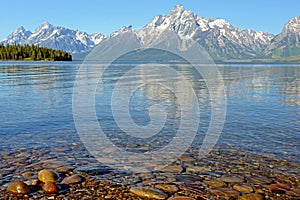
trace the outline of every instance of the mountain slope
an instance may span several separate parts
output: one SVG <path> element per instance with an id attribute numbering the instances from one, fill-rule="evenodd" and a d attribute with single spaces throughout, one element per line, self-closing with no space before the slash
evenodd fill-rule
<path id="1" fill-rule="evenodd" d="M 223 19 L 206 19 L 198 16 L 190 10 L 185 10 L 183 6 L 177 6 L 168 14 L 163 16 L 161 15 L 155 16 L 150 23 L 137 32 L 143 45 L 151 44 L 164 30 L 169 30 L 177 34 L 181 38 L 192 38 L 199 42 L 214 58 L 219 59 L 242 58 L 253 58 L 258 56 L 267 48 L 274 36 L 271 34 L 249 30 L 243 30 L 236 28 Z"/>
<path id="2" fill-rule="evenodd" d="M 266 50 L 266 54 L 268 57 L 275 58 L 283 58 L 296 56 L 300 56 L 300 16 L 292 19 L 287 23 L 285 25 L 281 33 L 275 37 L 272 41 L 270 45 Z"/>
<path id="3" fill-rule="evenodd" d="M 8 36 L 9 37 L 5 39 L 1 42 L 5 44 L 32 44 L 50 48 L 64 50 L 73 53 L 80 53 L 89 51 L 96 45 L 100 43 L 103 39 L 104 35 L 97 33 L 90 35 L 86 33 L 77 30 L 73 30 L 66 28 L 52 25 L 47 22 L 41 25 L 32 33 L 30 31 L 26 31 L 23 27 L 21 27 Z"/>

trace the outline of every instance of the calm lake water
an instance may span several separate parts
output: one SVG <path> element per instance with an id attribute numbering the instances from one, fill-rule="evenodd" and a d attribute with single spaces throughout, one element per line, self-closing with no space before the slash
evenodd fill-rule
<path id="1" fill-rule="evenodd" d="M 218 148 L 238 148 L 242 151 L 300 162 L 300 64 L 295 63 L 247 64 L 222 64 L 218 66 L 224 80 L 227 99 L 227 108 L 226 119 L 221 136 L 217 144 Z M 58 63 L 0 62 L 0 149 L 11 149 L 19 147 L 31 148 L 57 146 L 80 142 L 75 126 L 72 113 L 72 100 L 73 86 L 80 63 Z M 143 125 L 149 123 L 150 119 L 148 112 L 149 106 L 159 103 L 166 107 L 169 117 L 159 137 L 153 137 L 153 140 L 138 140 L 118 134 L 119 130 L 114 121 L 110 109 L 110 97 L 116 77 L 122 74 L 127 65 L 120 65 L 106 73 L 103 82 L 98 83 L 95 99 L 97 115 L 100 124 L 117 145 L 132 143 L 147 143 L 155 149 L 167 144 L 172 139 L 173 133 L 177 131 L 180 118 L 178 112 L 179 106 L 173 95 L 166 89 L 154 85 L 142 87 L 134 93 L 130 107 L 131 118 L 138 124 Z M 209 95 L 202 80 L 193 75 L 193 71 L 189 67 L 175 66 L 179 71 L 191 82 L 199 98 L 201 114 L 198 134 L 193 144 L 196 148 L 201 143 L 210 118 L 210 102 Z M 156 78 L 149 72 L 146 78 L 155 84 Z M 137 79 L 143 78 L 137 76 L 127 83 L 131 84 Z M 160 144 L 155 147 L 154 143 Z"/>

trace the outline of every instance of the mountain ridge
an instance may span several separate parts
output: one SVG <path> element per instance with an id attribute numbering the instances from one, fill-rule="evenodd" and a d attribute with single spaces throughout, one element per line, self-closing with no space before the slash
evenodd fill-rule
<path id="1" fill-rule="evenodd" d="M 165 31 L 171 31 L 177 35 L 182 39 L 192 39 L 196 41 L 216 60 L 241 59 L 246 59 L 285 58 L 300 55 L 300 17 L 294 17 L 285 24 L 280 34 L 274 35 L 267 32 L 236 28 L 224 19 L 218 18 L 204 18 L 196 14 L 190 10 L 186 10 L 183 6 L 179 5 L 173 8 L 168 14 L 154 16 L 151 21 L 139 30 L 135 30 L 130 26 L 125 26 L 107 36 L 100 33 L 87 34 L 87 33 L 58 26 L 54 26 L 48 22 L 43 23 L 33 32 L 27 30 L 22 26 L 16 30 L 1 42 L 7 44 L 32 44 L 57 49 L 61 49 L 69 52 L 73 54 L 86 54 L 97 45 L 101 45 L 101 41 L 114 37 L 123 32 L 130 30 L 138 37 L 142 45 L 145 46 L 154 42 L 161 33 Z"/>

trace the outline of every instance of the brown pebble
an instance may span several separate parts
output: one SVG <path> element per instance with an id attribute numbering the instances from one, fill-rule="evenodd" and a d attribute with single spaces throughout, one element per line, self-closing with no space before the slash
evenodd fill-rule
<path id="1" fill-rule="evenodd" d="M 8 192 L 15 194 L 29 194 L 31 191 L 30 187 L 22 181 L 19 181 L 15 182 L 9 185 L 7 189 Z"/>
<path id="2" fill-rule="evenodd" d="M 51 182 L 46 182 L 43 186 L 42 188 L 43 190 L 44 191 L 48 194 L 56 194 L 60 191 L 59 190 L 56 184 Z"/>
<path id="3" fill-rule="evenodd" d="M 68 185 L 81 183 L 82 182 L 84 181 L 84 177 L 80 176 L 82 175 L 74 174 L 76 175 L 69 176 L 64 178 L 61 183 L 64 184 Z"/>
<path id="4" fill-rule="evenodd" d="M 196 199 L 184 196 L 179 196 L 175 197 L 171 197 L 167 199 L 169 200 L 194 200 Z"/>
<path id="5" fill-rule="evenodd" d="M 215 188 L 226 187 L 227 185 L 225 182 L 216 180 L 211 180 L 207 181 L 203 181 L 212 188 Z"/>
<path id="6" fill-rule="evenodd" d="M 268 189 L 272 191 L 273 193 L 277 193 L 281 194 L 286 192 L 286 189 L 282 187 L 280 187 L 282 186 L 276 183 L 274 184 L 268 185 L 267 188 Z"/>
<path id="7" fill-rule="evenodd" d="M 155 187 L 164 191 L 172 194 L 178 191 L 179 189 L 176 185 L 170 184 L 157 184 Z"/>
<path id="8" fill-rule="evenodd" d="M 241 185 L 235 185 L 234 184 L 233 189 L 244 193 L 252 193 L 253 191 L 253 189 L 251 185 L 248 185 L 245 184 Z"/>
<path id="9" fill-rule="evenodd" d="M 21 175 L 26 179 L 29 179 L 35 176 L 37 174 L 33 172 L 26 172 Z"/>
<path id="10" fill-rule="evenodd" d="M 160 190 L 156 188 L 150 187 L 132 187 L 134 188 L 130 188 L 130 192 L 131 192 L 136 195 L 143 198 L 158 199 L 165 199 L 169 196 L 167 194 Z"/>
<path id="11" fill-rule="evenodd" d="M 61 173 L 65 173 L 73 171 L 75 168 L 76 167 L 68 166 L 61 166 L 63 167 L 59 167 L 55 169 L 56 172 Z"/>
<path id="12" fill-rule="evenodd" d="M 53 171 L 44 169 L 44 170 L 39 171 L 38 175 L 38 179 L 41 181 L 45 183 L 46 182 L 56 182 L 58 178 L 59 177 L 57 173 Z"/>
<path id="13" fill-rule="evenodd" d="M 260 194 L 256 194 L 250 193 L 252 194 L 245 194 L 241 196 L 238 197 L 238 200 L 263 200 L 264 198 L 264 196 Z"/>

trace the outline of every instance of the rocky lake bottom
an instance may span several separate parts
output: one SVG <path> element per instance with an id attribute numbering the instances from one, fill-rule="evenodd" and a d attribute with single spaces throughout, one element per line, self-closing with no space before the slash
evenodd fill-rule
<path id="1" fill-rule="evenodd" d="M 248 200 L 273 199 L 300 199 L 300 178 L 299 174 L 300 168 L 299 162 L 294 162 L 274 157 L 267 157 L 244 152 L 230 147 L 221 149 L 213 149 L 207 157 L 200 159 L 192 149 L 185 153 L 174 163 L 157 171 L 154 166 L 148 173 L 137 173 L 125 170 L 112 169 L 103 165 L 91 156 L 80 143 L 72 143 L 68 145 L 63 145 L 44 148 L 39 147 L 30 149 L 23 147 L 11 149 L 2 149 L 0 155 L 0 199 L 242 199 Z M 20 180 L 27 185 L 21 185 Z M 48 170 L 49 174 L 42 172 Z"/>

